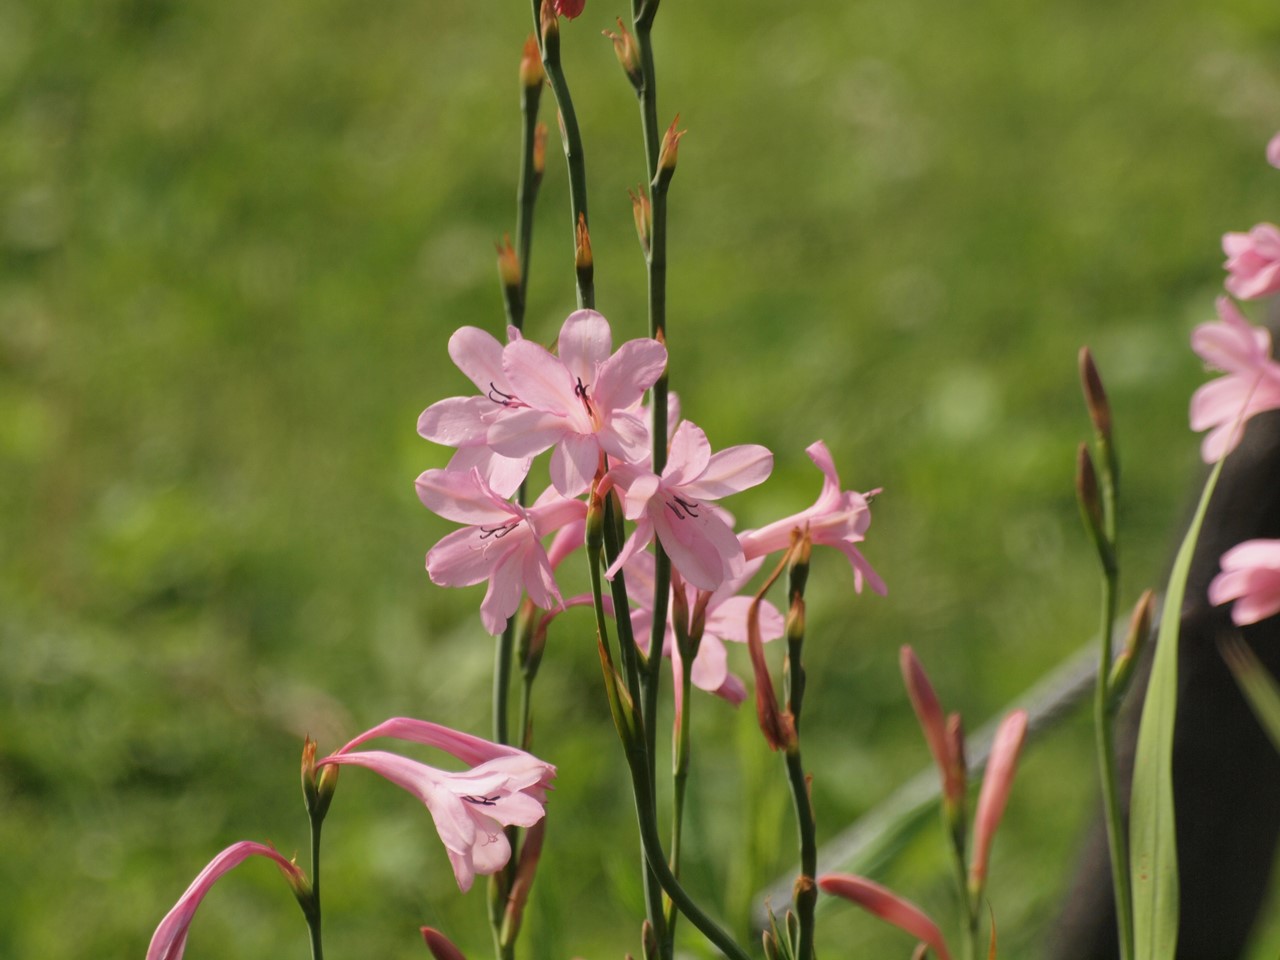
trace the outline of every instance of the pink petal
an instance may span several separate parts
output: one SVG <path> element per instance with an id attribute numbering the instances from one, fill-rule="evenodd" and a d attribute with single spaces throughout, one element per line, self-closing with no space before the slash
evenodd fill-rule
<path id="1" fill-rule="evenodd" d="M 457 450 L 445 468 L 452 473 L 466 473 L 473 469 L 477 470 L 493 492 L 499 497 L 508 498 L 513 496 L 527 477 L 532 461 L 531 457 L 516 458 L 504 456 L 485 446 L 466 446 Z"/>
<path id="2" fill-rule="evenodd" d="M 447 587 L 462 587 L 474 585 L 490 578 L 500 558 L 511 547 L 502 540 L 496 540 L 492 537 L 481 539 L 482 529 L 474 526 L 458 530 L 441 539 L 428 553 L 426 559 L 426 568 L 433 583 Z M 514 533 L 507 536 L 519 535 Z"/>
<path id="3" fill-rule="evenodd" d="M 579 495 L 587 490 L 600 465 L 600 444 L 595 434 L 583 434 L 565 433 L 552 453 L 550 464 L 550 475 L 553 486 L 558 492 L 567 497 Z"/>
<path id="4" fill-rule="evenodd" d="M 734 596 L 726 599 L 707 612 L 706 630 L 725 640 L 747 643 L 746 621 L 752 598 L 743 596 Z M 770 601 L 762 601 L 758 615 L 762 640 L 768 642 L 783 636 L 786 621 L 778 610 Z"/>
<path id="5" fill-rule="evenodd" d="M 710 461 L 711 453 L 710 443 L 701 428 L 686 419 L 680 423 L 671 441 L 667 465 L 663 473 L 665 485 L 672 488 L 683 486 L 701 475 Z"/>
<path id="6" fill-rule="evenodd" d="M 612 350 L 611 330 L 607 321 L 599 312 L 588 309 L 580 309 L 570 314 L 563 323 L 559 336 L 557 346 L 559 357 L 572 378 L 580 380 L 587 389 L 598 386 L 593 381 L 597 379 L 596 368 L 608 359 Z"/>
<path id="7" fill-rule="evenodd" d="M 1003 816 L 1027 726 L 1028 717 L 1025 710 L 1015 710 L 1003 719 L 995 735 L 981 789 L 974 821 L 974 857 L 970 870 L 970 885 L 981 890 L 985 884 L 991 845 L 996 830 Z"/>
<path id="8" fill-rule="evenodd" d="M 591 395 L 598 406 L 605 410 L 627 409 L 639 403 L 645 391 L 651 388 L 665 370 L 668 358 L 666 349 L 654 339 L 637 339 L 625 342 L 614 355 L 603 362 L 594 374 L 596 381 L 591 387 Z"/>
<path id="9" fill-rule="evenodd" d="M 412 718 L 396 717 L 383 722 L 357 736 L 335 752 L 339 754 L 349 752 L 357 746 L 374 738 L 387 737 L 434 747 L 443 750 L 472 767 L 502 756 L 518 756 L 537 759 L 515 747 L 500 744 L 427 721 Z M 550 770 L 554 773 L 554 768 L 549 765 L 544 765 Z"/>
<path id="10" fill-rule="evenodd" d="M 714 636 L 703 635 L 691 672 L 691 682 L 698 688 L 713 693 L 723 685 L 728 674 L 727 663 L 727 652 L 722 642 Z"/>
<path id="11" fill-rule="evenodd" d="M 539 345 L 526 339 L 506 345 L 503 356 L 504 369 L 513 390 L 523 402 L 536 409 L 566 417 L 582 403 L 575 392 L 576 380 L 564 362 Z"/>
<path id="12" fill-rule="evenodd" d="M 759 445 L 740 445 L 728 448 L 712 455 L 705 469 L 693 482 L 686 484 L 685 488 L 697 499 L 714 500 L 749 488 L 764 482 L 770 475 L 773 464 L 773 454 L 766 448 Z"/>
<path id="13" fill-rule="evenodd" d="M 883 920 L 903 930 L 930 947 L 940 960 L 950 960 L 950 955 L 940 929 L 919 907 L 878 884 L 861 877 L 845 874 L 828 874 L 818 878 L 818 885 L 824 892 L 845 898 Z"/>
<path id="14" fill-rule="evenodd" d="M 673 564 L 688 583 L 700 589 L 715 590 L 728 575 L 732 559 L 741 557 L 741 547 L 731 528 L 713 511 L 702 505 L 696 514 L 690 514 L 683 508 L 679 517 L 670 506 L 655 499 L 648 512 L 656 533 Z"/>
<path id="15" fill-rule="evenodd" d="M 1268 163 L 1274 167 L 1280 168 L 1280 132 L 1269 141 L 1266 150 L 1266 155 Z"/>
<path id="16" fill-rule="evenodd" d="M 302 880 L 303 874 L 299 868 L 271 847 L 251 841 L 240 841 L 221 851 L 199 874 L 160 923 L 152 937 L 145 960 L 180 960 L 183 955 L 190 925 L 197 909 L 212 885 L 223 875 L 251 856 L 258 855 L 274 860 L 292 884 Z"/>
<path id="17" fill-rule="evenodd" d="M 495 387 L 505 392 L 506 380 L 502 365 L 503 345 L 489 333 L 476 327 L 464 326 L 456 331 L 449 340 L 448 351 L 455 364 L 485 396 Z"/>
<path id="18" fill-rule="evenodd" d="M 417 432 L 426 439 L 445 446 L 458 447 L 484 443 L 491 422 L 503 408 L 495 404 L 486 397 L 472 396 L 446 398 L 428 407 L 419 417 L 417 424 Z"/>
<path id="19" fill-rule="evenodd" d="M 530 408 L 513 411 L 491 422 L 486 435 L 486 442 L 496 451 L 505 456 L 518 458 L 535 456 L 552 446 L 570 431 L 570 424 L 563 415 Z"/>
<path id="20" fill-rule="evenodd" d="M 419 497 L 424 506 L 441 516 L 454 522 L 478 525 L 503 524 L 519 518 L 520 514 L 486 484 L 476 469 L 463 473 L 433 468 L 424 472 L 416 479 L 415 486 Z"/>

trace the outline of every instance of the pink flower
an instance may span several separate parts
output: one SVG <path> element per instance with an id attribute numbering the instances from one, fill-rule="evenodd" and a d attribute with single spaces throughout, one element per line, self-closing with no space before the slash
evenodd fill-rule
<path id="1" fill-rule="evenodd" d="M 506 865 L 512 853 L 503 826 L 530 827 L 543 818 L 546 792 L 556 768 L 521 750 L 487 741 L 428 722 L 396 717 L 359 736 L 318 764 L 348 764 L 366 767 L 415 795 L 429 810 L 452 865 L 457 883 L 464 893 L 470 888 L 476 875 L 492 875 Z M 352 747 L 379 736 L 388 736 L 441 748 L 473 766 L 464 772 L 447 772 L 396 754 L 380 751 L 352 751 Z"/>
<path id="2" fill-rule="evenodd" d="M 750 559 L 787 549 L 790 545 L 793 531 L 808 532 L 811 542 L 835 547 L 847 555 L 853 569 L 855 590 L 861 592 L 864 576 L 874 592 L 884 595 L 887 590 L 882 580 L 854 545 L 863 540 L 871 519 L 868 498 L 879 491 L 866 494 L 841 490 L 839 477 L 828 449 L 822 441 L 816 441 L 805 450 L 824 475 L 823 487 L 816 502 L 808 509 L 754 531 L 743 534 L 740 539 L 746 558 Z"/>
<path id="3" fill-rule="evenodd" d="M 490 584 L 481 605 L 481 620 L 492 636 L 501 634 L 508 618 L 518 610 L 522 588 L 536 605 L 548 609 L 559 607 L 561 599 L 541 537 L 585 515 L 585 503 L 566 499 L 549 489 L 527 509 L 498 496 L 475 468 L 465 474 L 447 470 L 427 470 L 415 481 L 419 497 L 427 507 L 447 519 L 470 525 L 441 539 L 427 554 L 426 567 L 433 582 L 443 586 L 468 586 L 487 580 Z"/>
<path id="4" fill-rule="evenodd" d="M 762 561 L 748 562 L 722 583 L 707 599 L 705 609 L 705 627 L 690 674 L 692 685 L 723 698 L 736 705 L 744 700 L 747 692 L 743 681 L 728 670 L 726 641 L 747 643 L 747 615 L 752 599 L 736 594 L 758 569 Z M 647 654 L 652 628 L 652 604 L 654 593 L 654 561 L 651 553 L 641 552 L 631 558 L 624 569 L 628 594 L 632 604 L 631 621 L 637 643 Z M 781 637 L 785 630 L 784 618 L 772 603 L 763 600 L 760 613 L 762 639 L 766 642 Z M 679 654 L 670 618 L 670 604 L 663 651 L 679 669 Z M 682 579 L 678 585 L 685 593 L 688 609 L 694 609 L 700 592 Z M 677 683 L 675 690 L 679 709 L 680 687 Z"/>
<path id="5" fill-rule="evenodd" d="M 969 884 L 976 897 L 980 895 L 985 886 L 990 850 L 995 832 L 1003 816 L 1021 747 L 1026 733 L 1028 718 L 1025 710 L 1015 710 L 1003 718 L 993 741 L 979 797 L 974 823 L 974 858 L 970 868 Z"/>
<path id="6" fill-rule="evenodd" d="M 1229 232 L 1223 236 L 1222 247 L 1228 259 L 1224 265 L 1229 274 L 1225 284 L 1227 291 L 1239 299 L 1247 300 L 1260 298 L 1280 290 L 1280 228 L 1268 223 L 1255 225 L 1248 233 Z"/>
<path id="7" fill-rule="evenodd" d="M 1280 539 L 1254 539 L 1235 545 L 1221 556 L 1221 571 L 1208 586 L 1208 598 L 1213 605 L 1220 605 L 1235 600 L 1232 612 L 1232 621 L 1241 626 L 1258 622 L 1280 612 Z"/>
<path id="8" fill-rule="evenodd" d="M 573 19 L 577 17 L 582 13 L 585 6 L 585 0 L 551 0 L 556 13 L 569 19 Z"/>
<path id="9" fill-rule="evenodd" d="M 1278 133 L 1269 140 L 1266 150 L 1267 162 L 1274 167 L 1280 168 L 1280 133 Z"/>
<path id="10" fill-rule="evenodd" d="M 417 428 L 420 436 L 437 443 L 458 449 L 447 468 L 456 472 L 466 472 L 475 466 L 492 488 L 505 497 L 514 494 L 529 471 L 532 457 L 507 457 L 492 450 L 486 442 L 490 426 L 503 416 L 523 406 L 513 394 L 502 367 L 503 345 L 485 331 L 472 327 L 462 327 L 451 336 L 448 346 L 449 354 L 459 368 L 480 390 L 480 396 L 447 398 L 428 407 L 419 417 Z M 522 338 L 518 329 L 509 326 L 507 335 L 512 342 Z"/>
<path id="11" fill-rule="evenodd" d="M 846 874 L 827 874 L 817 879 L 818 887 L 828 894 L 839 896 L 850 901 L 883 920 L 903 930 L 928 946 L 940 960 L 950 960 L 950 955 L 940 929 L 918 906 L 882 886 L 862 877 Z"/>
<path id="12" fill-rule="evenodd" d="M 611 332 L 606 318 L 592 310 L 578 310 L 565 320 L 558 339 L 558 356 L 528 340 L 513 341 L 503 349 L 502 364 L 514 398 L 524 405 L 496 419 L 488 429 L 487 442 L 497 453 L 514 458 L 530 457 L 554 446 L 550 467 L 553 486 L 564 496 L 575 496 L 585 491 L 601 465 L 603 453 L 632 463 L 644 459 L 649 445 L 648 428 L 636 411 L 645 392 L 656 382 L 667 364 L 667 351 L 658 341 L 647 338 L 628 341 L 612 354 Z"/>
<path id="13" fill-rule="evenodd" d="M 301 869 L 269 846 L 250 841 L 242 841 L 225 848 L 204 868 L 157 927 L 146 955 L 146 960 L 180 960 L 183 955 L 190 925 L 197 909 L 212 885 L 224 874 L 238 865 L 250 856 L 257 855 L 266 857 L 275 861 L 296 893 L 306 888 L 306 881 Z"/>
<path id="14" fill-rule="evenodd" d="M 1212 463 L 1229 453 L 1238 443 L 1246 420 L 1255 414 L 1280 407 L 1280 365 L 1270 358 L 1271 341 L 1269 331 L 1248 323 L 1230 299 L 1223 297 L 1217 300 L 1218 321 L 1198 325 L 1192 333 L 1191 345 L 1208 366 L 1226 372 L 1225 376 L 1201 386 L 1193 395 L 1190 406 L 1190 426 L 1195 431 L 1213 428 L 1203 441 L 1201 451 L 1204 461 Z"/>
<path id="15" fill-rule="evenodd" d="M 694 587 L 713 591 L 732 575 L 742 559 L 742 549 L 731 527 L 716 508 L 707 503 L 763 482 L 772 470 L 772 454 L 760 445 L 739 445 L 713 454 L 704 432 L 690 421 L 681 421 L 672 440 L 668 461 L 660 477 L 633 463 L 618 464 L 608 474 L 613 483 L 624 490 L 624 515 L 636 523 L 636 528 L 605 575 L 611 577 L 656 535 L 677 570 Z"/>

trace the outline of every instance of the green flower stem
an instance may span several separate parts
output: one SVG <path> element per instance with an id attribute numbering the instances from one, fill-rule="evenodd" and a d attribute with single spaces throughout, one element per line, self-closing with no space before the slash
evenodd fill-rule
<path id="1" fill-rule="evenodd" d="M 1094 702 L 1095 742 L 1098 760 L 1115 900 L 1120 960 L 1132 960 L 1134 948 L 1134 922 L 1127 836 L 1121 804 L 1114 743 L 1114 712 L 1117 704 L 1110 687 L 1113 652 L 1113 633 L 1116 614 L 1119 573 L 1117 541 L 1118 467 L 1114 445 L 1109 436 L 1099 431 L 1096 437 L 1100 466 L 1098 479 L 1102 518 L 1102 543 L 1098 546 L 1102 571 L 1101 646 Z"/>
<path id="2" fill-rule="evenodd" d="M 517 200 L 516 251 L 520 266 L 519 313 L 508 313 L 508 321 L 518 329 L 523 329 L 524 310 L 527 303 L 527 292 L 533 233 L 533 214 L 542 174 L 535 168 L 534 160 L 540 87 L 524 88 L 522 99 L 522 146 Z"/>
<path id="3" fill-rule="evenodd" d="M 308 925 L 312 960 L 323 960 L 321 901 L 320 846 L 321 828 L 324 814 L 309 812 L 310 830 L 311 880 L 311 892 L 309 908 L 303 911 Z"/>
<path id="4" fill-rule="evenodd" d="M 571 236 L 576 250 L 578 222 L 589 225 L 587 198 L 585 157 L 579 125 L 560 57 L 560 38 L 558 26 L 544 37 L 541 28 L 540 8 L 542 0 L 533 0 L 534 34 L 538 36 L 543 66 L 560 114 L 563 145 L 568 171 L 571 212 Z M 579 308 L 595 308 L 594 284 L 589 271 L 577 270 L 577 299 Z"/>
<path id="5" fill-rule="evenodd" d="M 788 647 L 786 677 L 787 708 L 794 724 L 795 738 L 786 752 L 785 761 L 797 824 L 800 847 L 800 875 L 796 882 L 793 901 L 799 928 L 798 942 L 794 944 L 796 960 L 812 960 L 814 955 L 817 855 L 816 826 L 799 744 L 801 717 L 806 680 L 802 657 L 805 632 L 805 609 L 804 594 L 809 568 L 807 537 L 793 548 L 794 555 L 789 574 L 790 606 L 786 626 Z"/>

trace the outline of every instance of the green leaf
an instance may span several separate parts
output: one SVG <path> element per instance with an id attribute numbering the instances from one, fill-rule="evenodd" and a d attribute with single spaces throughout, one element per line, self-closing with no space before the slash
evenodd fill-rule
<path id="1" fill-rule="evenodd" d="M 1138 960 L 1167 960 L 1176 954 L 1179 904 L 1179 888 L 1171 765 L 1177 694 L 1177 659 L 1181 610 L 1191 561 L 1209 501 L 1221 470 L 1221 460 L 1209 476 L 1195 514 L 1178 553 L 1166 591 L 1151 675 L 1142 715 L 1134 769 L 1130 815 L 1130 864 L 1134 914 L 1135 956 Z"/>

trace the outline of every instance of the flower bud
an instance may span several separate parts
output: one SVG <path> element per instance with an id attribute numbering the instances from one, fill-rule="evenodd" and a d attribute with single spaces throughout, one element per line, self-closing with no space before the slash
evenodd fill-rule
<path id="1" fill-rule="evenodd" d="M 995 735 L 981 789 L 974 824 L 974 857 L 969 874 L 969 889 L 974 902 L 979 902 L 985 887 L 990 850 L 995 831 L 1003 816 L 1020 752 L 1026 733 L 1028 716 L 1025 710 L 1015 710 L 1003 719 Z"/>
<path id="2" fill-rule="evenodd" d="M 1110 570 L 1114 561 L 1111 546 L 1106 534 L 1105 521 L 1101 493 L 1092 457 L 1086 444 L 1081 442 L 1078 449 L 1076 477 L 1076 494 L 1085 528 L 1094 543 L 1104 568 Z"/>
<path id="3" fill-rule="evenodd" d="M 521 847 L 514 880 L 507 897 L 500 938 L 503 947 L 514 944 L 519 932 L 524 911 L 534 879 L 542 848 L 546 822 L 545 817 L 528 829 Z"/>
<path id="4" fill-rule="evenodd" d="M 500 279 L 504 287 L 509 290 L 518 290 L 521 282 L 521 267 L 515 250 L 511 243 L 509 234 L 504 234 L 502 242 L 495 245 Z"/>
<path id="5" fill-rule="evenodd" d="M 1088 347 L 1082 347 L 1079 353 L 1079 368 L 1083 394 L 1089 414 L 1100 440 L 1108 443 L 1111 441 L 1112 419 L 1109 402 L 1096 366 Z"/>
<path id="6" fill-rule="evenodd" d="M 1108 689 L 1114 706 L 1123 695 L 1132 677 L 1134 668 L 1147 642 L 1150 638 L 1155 596 L 1153 591 L 1149 589 L 1142 594 L 1132 613 L 1122 650 L 1112 665 L 1108 681 Z"/>
<path id="7" fill-rule="evenodd" d="M 521 85 L 528 90 L 540 89 L 546 78 L 536 37 L 530 34 L 525 41 L 519 68 L 519 74 Z"/>
<path id="8" fill-rule="evenodd" d="M 659 943 L 652 923 L 647 917 L 642 923 L 641 933 L 642 947 L 642 954 L 645 960 L 656 960 L 659 956 Z"/>
<path id="9" fill-rule="evenodd" d="M 579 213 L 575 234 L 575 264 L 580 286 L 590 286 L 593 276 L 593 256 L 590 238 L 584 213 Z"/>
<path id="10" fill-rule="evenodd" d="M 441 933 L 433 928 L 424 926 L 421 930 L 424 941 L 436 960 L 466 960 L 465 955 L 446 937 Z"/>
<path id="11" fill-rule="evenodd" d="M 581 14 L 585 6 L 585 0 L 552 0 L 556 13 L 563 16 L 567 19 L 574 19 Z"/>
<path id="12" fill-rule="evenodd" d="M 309 815 L 316 809 L 318 796 L 315 761 L 316 757 L 317 743 L 309 737 L 305 736 L 301 762 L 301 778 L 305 807 Z"/>
<path id="13" fill-rule="evenodd" d="M 688 130 L 676 130 L 679 119 L 678 113 L 663 137 L 657 164 L 658 171 L 655 179 L 667 182 L 674 173 L 677 163 L 679 142 Z"/>
<path id="14" fill-rule="evenodd" d="M 546 158 L 546 144 L 548 133 L 548 129 L 545 123 L 539 122 L 535 126 L 532 156 L 532 165 L 535 184 L 540 182 L 545 172 Z"/>
<path id="15" fill-rule="evenodd" d="M 616 34 L 608 30 L 602 31 L 603 35 L 611 40 L 617 59 L 633 86 L 639 89 L 642 83 L 642 75 L 638 50 L 633 36 L 627 29 L 620 17 L 617 22 L 620 33 Z"/>
<path id="16" fill-rule="evenodd" d="M 643 251 L 647 257 L 651 249 L 650 238 L 652 230 L 652 208 L 647 192 L 642 188 L 638 188 L 634 191 L 627 190 L 632 203 L 634 218 L 637 234 Z"/>
<path id="17" fill-rule="evenodd" d="M 542 47 L 547 61 L 555 63 L 559 62 L 559 17 L 554 0 L 542 0 L 539 13 L 539 26 L 542 42 Z"/>

